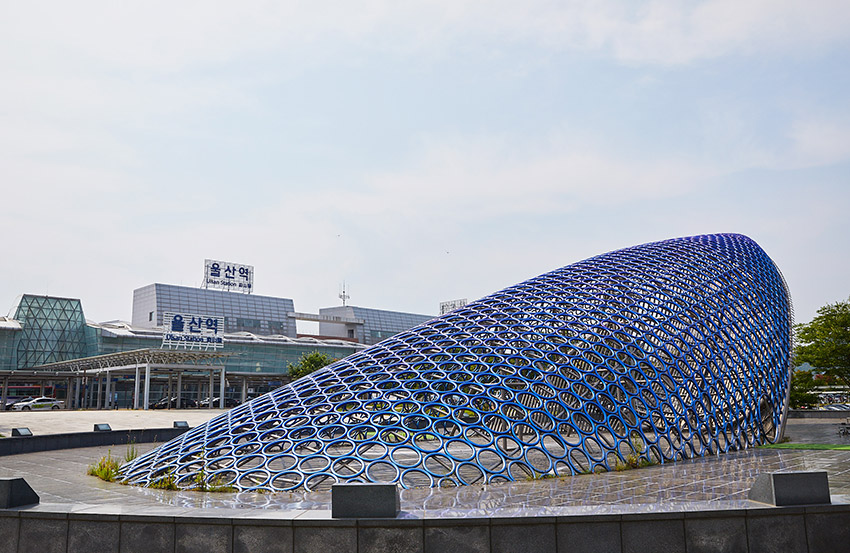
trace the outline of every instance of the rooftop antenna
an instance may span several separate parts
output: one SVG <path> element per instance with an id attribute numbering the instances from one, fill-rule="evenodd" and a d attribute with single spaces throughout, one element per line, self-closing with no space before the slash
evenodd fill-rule
<path id="1" fill-rule="evenodd" d="M 338 296 L 342 301 L 343 306 L 346 306 L 346 301 L 351 298 L 350 297 L 346 292 L 345 281 L 343 281 L 340 294 Z"/>

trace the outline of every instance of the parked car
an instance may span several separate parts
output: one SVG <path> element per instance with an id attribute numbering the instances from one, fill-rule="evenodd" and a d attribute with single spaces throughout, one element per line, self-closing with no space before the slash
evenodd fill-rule
<path id="1" fill-rule="evenodd" d="M 149 403 L 149 409 L 158 409 L 177 408 L 177 397 L 175 396 L 171 398 L 164 397 L 157 401 Z M 196 401 L 192 399 L 183 397 L 180 401 L 180 408 L 197 408 L 198 405 Z"/>
<path id="2" fill-rule="evenodd" d="M 39 397 L 20 401 L 12 405 L 12 409 L 20 411 L 41 410 L 58 410 L 64 408 L 65 402 L 54 398 L 46 397 Z"/>
<path id="3" fill-rule="evenodd" d="M 224 402 L 225 408 L 229 409 L 238 406 L 241 402 L 237 400 L 232 398 L 226 397 Z M 208 408 L 210 405 L 210 398 L 208 397 L 200 402 L 200 408 Z M 214 408 L 219 408 L 220 403 L 220 399 L 217 397 L 213 399 L 213 404 Z"/>
<path id="4" fill-rule="evenodd" d="M 14 409 L 14 404 L 35 399 L 31 396 L 18 399 L 8 399 L 5 406 L 5 410 L 10 411 Z"/>

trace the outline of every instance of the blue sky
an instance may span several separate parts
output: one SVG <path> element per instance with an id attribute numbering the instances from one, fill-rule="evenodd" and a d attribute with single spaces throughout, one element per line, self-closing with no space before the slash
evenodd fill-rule
<path id="1" fill-rule="evenodd" d="M 754 238 L 778 264 L 789 282 L 799 322 L 810 320 L 818 306 L 847 298 L 850 179 L 850 5 L 844 1 L 466 2 L 127 2 L 0 2 L 0 173 L 3 182 L 4 270 L 0 272 L 0 310 L 22 292 L 79 297 L 90 320 L 130 319 L 132 289 L 154 282 L 199 286 L 205 257 L 255 265 L 256 293 L 292 297 L 299 312 L 335 305 L 343 279 L 355 305 L 435 314 L 440 300 L 478 297 L 552 269 L 610 250 L 664 238 L 714 232 L 740 232 Z"/>

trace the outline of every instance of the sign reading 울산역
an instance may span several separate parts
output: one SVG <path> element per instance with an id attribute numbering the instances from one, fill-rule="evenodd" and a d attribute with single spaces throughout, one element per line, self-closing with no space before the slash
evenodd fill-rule
<path id="1" fill-rule="evenodd" d="M 440 309 L 439 314 L 443 315 L 463 306 L 467 304 L 468 302 L 466 298 L 452 300 L 448 301 L 440 302 Z"/>
<path id="2" fill-rule="evenodd" d="M 253 292 L 253 280 L 254 270 L 253 266 L 233 263 L 229 262 L 205 259 L 204 288 L 209 288 L 247 293 Z"/>
<path id="3" fill-rule="evenodd" d="M 182 313 L 164 312 L 163 317 L 164 329 L 162 347 L 169 347 L 193 349 L 220 349 L 224 347 L 223 333 L 224 329 L 224 318 Z"/>

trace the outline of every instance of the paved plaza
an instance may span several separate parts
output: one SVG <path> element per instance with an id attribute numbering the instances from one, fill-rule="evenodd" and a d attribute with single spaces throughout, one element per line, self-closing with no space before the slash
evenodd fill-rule
<path id="1" fill-rule="evenodd" d="M 747 500 L 747 493 L 758 473 L 781 471 L 828 471 L 833 503 L 850 503 L 850 451 L 826 451 L 754 449 L 735 453 L 620 472 L 453 488 L 403 490 L 401 494 L 404 516 L 418 518 L 457 517 L 558 516 L 581 514 L 608 514 L 750 508 L 755 505 Z M 158 490 L 107 483 L 86 475 L 86 467 L 107 453 L 122 459 L 128 446 L 115 446 L 64 450 L 0 457 L 0 477 L 24 476 L 41 497 L 42 504 L 34 509 L 87 513 L 187 515 L 200 516 L 256 516 L 276 518 L 329 518 L 330 498 L 329 492 L 260 494 L 256 493 L 208 493 Z M 34 429 L 51 428 L 63 432 L 89 429 L 94 422 L 109 422 L 115 429 L 169 427 L 172 420 L 188 420 L 193 425 L 203 422 L 218 412 L 183 410 L 179 411 L 141 412 L 135 411 L 3 414 L 0 428 L 20 424 Z M 837 433 L 838 421 L 823 419 L 791 419 L 785 434 L 795 443 L 848 443 L 850 439 Z M 140 453 L 149 450 L 154 444 L 136 445 Z"/>
<path id="2" fill-rule="evenodd" d="M 121 430 L 155 428 L 171 428 L 174 421 L 185 421 L 193 427 L 204 423 L 225 410 L 213 409 L 132 410 L 118 410 L 36 411 L 0 411 L 0 434 L 10 437 L 12 428 L 27 427 L 36 435 L 56 434 L 91 431 L 94 424 L 107 423 L 114 430 Z"/>

